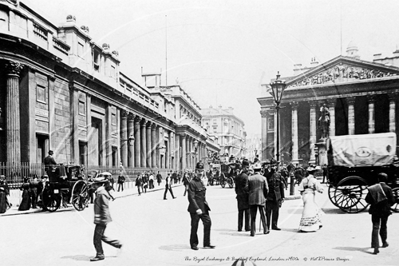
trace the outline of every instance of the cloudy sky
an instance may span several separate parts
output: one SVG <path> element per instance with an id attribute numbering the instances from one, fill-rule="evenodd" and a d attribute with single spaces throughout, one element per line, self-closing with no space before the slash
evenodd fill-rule
<path id="1" fill-rule="evenodd" d="M 141 67 L 146 72 L 163 72 L 162 84 L 172 85 L 178 82 L 193 98 L 202 107 L 214 106 L 233 107 L 235 115 L 242 119 L 249 135 L 260 134 L 260 107 L 256 98 L 264 95 L 261 84 L 269 83 L 279 70 L 282 76 L 289 76 L 293 74 L 293 65 L 299 63 L 307 66 L 313 56 L 322 63 L 344 53 L 350 41 L 358 46 L 361 59 L 372 60 L 372 55 L 378 53 L 389 56 L 399 46 L 399 33 L 396 28 L 399 23 L 399 1 L 393 0 L 378 1 L 360 0 L 335 1 L 329 0 L 224 0 L 110 0 L 20 0 L 57 25 L 66 21 L 66 15 L 75 15 L 78 25 L 87 25 L 90 29 L 90 34 L 96 43 L 109 43 L 112 50 L 118 50 L 121 61 L 121 70 L 136 81 L 142 84 Z"/>

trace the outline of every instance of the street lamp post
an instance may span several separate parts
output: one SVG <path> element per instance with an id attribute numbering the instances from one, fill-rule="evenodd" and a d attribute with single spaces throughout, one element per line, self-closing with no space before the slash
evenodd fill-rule
<path id="1" fill-rule="evenodd" d="M 279 115 L 280 105 L 283 95 L 284 91 L 286 88 L 286 83 L 280 79 L 280 75 L 278 71 L 277 73 L 275 82 L 270 83 L 270 87 L 268 91 L 273 97 L 275 104 L 276 114 L 277 120 L 277 124 L 276 151 L 276 159 L 278 162 L 280 158 L 279 149 L 279 137 L 280 139 L 279 132 L 280 123 L 279 120 Z"/>

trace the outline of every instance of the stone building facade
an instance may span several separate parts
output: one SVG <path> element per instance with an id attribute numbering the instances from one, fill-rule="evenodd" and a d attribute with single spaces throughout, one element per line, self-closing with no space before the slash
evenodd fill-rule
<path id="1" fill-rule="evenodd" d="M 315 65 L 292 77 L 283 78 L 287 85 L 281 105 L 280 114 L 280 160 L 286 163 L 290 162 L 305 164 L 316 163 L 318 154 L 315 146 L 322 136 L 321 128 L 318 122 L 320 115 L 320 109 L 324 106 L 328 108 L 330 119 L 329 136 L 393 132 L 398 133 L 399 111 L 397 103 L 397 97 L 399 90 L 399 68 L 392 63 L 396 57 L 372 60 L 373 62 L 361 60 L 357 54 L 357 47 L 352 44 L 348 48 L 346 56 L 339 56 L 322 64 Z M 268 159 L 276 156 L 276 113 L 273 99 L 269 96 L 257 98 L 261 106 L 262 132 L 262 159 Z"/>
<path id="2" fill-rule="evenodd" d="M 217 137 L 219 146 L 221 150 L 220 153 L 225 154 L 232 155 L 238 158 L 245 156 L 246 140 L 246 136 L 245 125 L 243 121 L 234 114 L 234 109 L 231 107 L 227 108 L 223 108 L 220 105 L 217 109 L 211 106 L 208 108 L 204 108 L 201 110 L 202 118 L 202 126 L 207 129 L 208 133 Z"/>
<path id="3" fill-rule="evenodd" d="M 0 124 L 0 161 L 15 164 L 23 162 L 40 164 L 51 148 L 55 153 L 55 158 L 58 163 L 71 163 L 84 165 L 88 167 L 119 167 L 121 163 L 125 168 L 146 169 L 182 170 L 193 167 L 195 162 L 205 157 L 208 140 L 205 130 L 200 126 L 201 117 L 199 107 L 180 86 L 162 87 L 148 87 L 140 85 L 119 70 L 120 62 L 117 51 L 112 51 L 109 44 L 99 45 L 91 39 L 88 26 L 78 26 L 74 16 L 68 16 L 66 23 L 56 26 L 21 2 L 0 1 Z M 187 114 L 187 118 L 182 122 L 180 114 Z M 219 148 L 211 143 L 212 148 Z"/>

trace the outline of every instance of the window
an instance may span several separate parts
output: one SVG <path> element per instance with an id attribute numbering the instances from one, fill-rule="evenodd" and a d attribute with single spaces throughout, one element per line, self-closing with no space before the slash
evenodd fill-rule
<path id="1" fill-rule="evenodd" d="M 274 131 L 274 116 L 269 116 L 268 123 L 268 130 L 270 131 Z"/>
<path id="2" fill-rule="evenodd" d="M 116 116 L 117 115 L 113 114 L 111 116 L 111 123 L 112 125 L 116 125 Z"/>
<path id="3" fill-rule="evenodd" d="M 47 98 L 46 87 L 45 87 L 41 85 L 37 85 L 36 90 L 36 97 L 38 98 L 36 98 L 38 102 L 47 103 Z"/>
<path id="4" fill-rule="evenodd" d="M 99 60 L 100 62 L 99 58 L 100 56 L 98 51 L 94 50 L 93 55 L 93 67 L 95 71 L 99 71 L 99 67 L 100 65 Z"/>
<path id="5" fill-rule="evenodd" d="M 78 106 L 78 111 L 79 115 L 84 115 L 86 114 L 85 103 L 84 101 L 79 101 Z"/>
<path id="6" fill-rule="evenodd" d="M 116 74 L 116 70 L 115 66 L 111 66 L 111 70 L 110 75 L 111 77 L 115 77 L 116 76 L 115 72 Z"/>
<path id="7" fill-rule="evenodd" d="M 78 42 L 78 46 L 77 55 L 80 57 L 82 57 L 84 52 L 84 44 L 80 42 Z"/>

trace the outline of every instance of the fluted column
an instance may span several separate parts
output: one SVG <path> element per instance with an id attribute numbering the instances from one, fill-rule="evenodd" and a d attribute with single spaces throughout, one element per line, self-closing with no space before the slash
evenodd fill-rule
<path id="1" fill-rule="evenodd" d="M 316 140 L 316 111 L 315 106 L 316 108 L 316 102 L 313 102 L 313 101 L 309 103 L 310 107 L 310 151 L 310 156 L 309 163 L 311 164 L 315 164 L 316 160 L 315 155 L 315 149 L 314 151 Z"/>
<path id="2" fill-rule="evenodd" d="M 128 141 L 128 166 L 129 168 L 133 168 L 134 167 L 135 149 L 134 145 L 137 140 L 135 139 L 133 143 L 130 143 L 130 141 Z M 128 136 L 128 137 L 133 136 L 134 136 L 135 132 L 134 131 L 134 115 L 130 113 L 127 118 Z"/>
<path id="3" fill-rule="evenodd" d="M 156 149 L 156 167 L 159 168 L 160 168 L 161 164 L 160 163 L 161 158 L 160 151 L 161 142 L 160 133 L 161 135 L 160 130 L 160 126 L 157 125 L 156 128 L 156 144 L 157 142 Z"/>
<path id="4" fill-rule="evenodd" d="M 151 152 L 151 167 L 154 168 L 156 167 L 156 149 L 157 144 L 156 141 L 157 141 L 156 136 L 156 124 L 152 123 L 151 130 Z"/>
<path id="5" fill-rule="evenodd" d="M 152 149 L 151 146 L 151 122 L 148 122 L 145 124 L 146 128 L 146 163 L 146 167 L 149 168 L 151 167 Z"/>
<path id="6" fill-rule="evenodd" d="M 168 131 L 170 130 L 166 131 L 167 138 L 165 156 L 165 168 L 170 168 L 170 131 Z"/>
<path id="7" fill-rule="evenodd" d="M 330 116 L 330 121 L 329 136 L 335 136 L 335 109 L 336 99 L 328 99 L 328 104 Z"/>
<path id="8" fill-rule="evenodd" d="M 146 163 L 147 152 L 146 145 L 146 120 L 144 119 L 143 118 L 140 124 L 141 134 L 141 167 L 146 167 L 147 164 Z"/>
<path id="9" fill-rule="evenodd" d="M 186 144 L 187 144 L 186 136 L 187 135 L 183 134 L 181 136 L 182 149 L 182 153 L 181 157 L 182 157 L 181 161 L 182 165 L 182 169 L 183 171 L 187 168 L 187 164 L 186 160 L 187 156 Z"/>
<path id="10" fill-rule="evenodd" d="M 299 158 L 298 139 L 298 115 L 297 110 L 298 106 L 298 102 L 293 102 L 291 103 L 292 113 L 292 162 L 294 165 L 298 163 L 299 163 Z"/>
<path id="11" fill-rule="evenodd" d="M 141 167 L 141 136 L 140 123 L 141 117 L 140 119 L 137 115 L 136 118 L 134 122 L 135 140 L 135 167 Z"/>
<path id="12" fill-rule="evenodd" d="M 396 100 L 397 96 L 396 94 L 390 93 L 389 95 L 388 93 L 389 99 L 389 131 L 392 132 L 396 132 Z"/>
<path id="13" fill-rule="evenodd" d="M 128 146 L 129 146 L 127 122 L 127 112 L 125 111 L 121 111 L 121 121 L 120 126 L 121 152 L 121 158 L 122 164 L 125 168 L 126 167 L 128 166 Z"/>
<path id="14" fill-rule="evenodd" d="M 354 109 L 355 99 L 354 97 L 350 97 L 352 98 L 347 98 L 348 108 L 348 135 L 354 135 L 355 133 L 355 113 Z"/>
<path id="15" fill-rule="evenodd" d="M 6 110 L 7 122 L 6 127 L 7 131 L 7 137 L 6 141 L 7 149 L 7 162 L 14 165 L 20 163 L 21 159 L 21 153 L 20 130 L 20 121 L 19 82 L 20 73 L 23 67 L 23 65 L 18 62 L 13 61 L 9 61 L 6 65 L 8 73 L 7 74 L 7 87 Z"/>
<path id="16" fill-rule="evenodd" d="M 373 95 L 367 95 L 368 105 L 368 133 L 371 134 L 375 132 L 375 97 L 374 99 Z"/>

